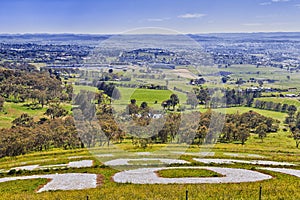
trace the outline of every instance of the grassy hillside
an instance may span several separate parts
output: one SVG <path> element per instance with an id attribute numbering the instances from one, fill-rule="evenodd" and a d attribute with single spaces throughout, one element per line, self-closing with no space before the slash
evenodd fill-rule
<path id="1" fill-rule="evenodd" d="M 47 108 L 46 107 L 39 109 L 32 110 L 32 109 L 27 106 L 23 103 L 19 103 L 5 102 L 4 107 L 4 112 L 0 112 L 0 128 L 7 128 L 11 126 L 11 121 L 18 117 L 23 113 L 27 113 L 31 116 L 33 116 L 35 120 L 37 120 L 42 117 L 45 112 Z"/>
<path id="2" fill-rule="evenodd" d="M 300 109 L 300 101 L 298 99 L 294 98 L 288 98 L 272 97 L 266 97 L 264 98 L 260 98 L 257 100 L 266 101 L 270 101 L 274 103 L 278 103 L 291 105 L 295 105 L 298 109 L 299 111 Z"/>

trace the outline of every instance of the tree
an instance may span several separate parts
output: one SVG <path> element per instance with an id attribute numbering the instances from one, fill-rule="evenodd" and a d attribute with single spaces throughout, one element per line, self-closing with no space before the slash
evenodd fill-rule
<path id="1" fill-rule="evenodd" d="M 169 109 L 171 105 L 171 100 L 165 100 L 167 101 L 163 101 L 161 104 L 161 105 L 165 111 L 166 108 Z"/>
<path id="2" fill-rule="evenodd" d="M 288 107 L 288 104 L 283 104 L 281 110 L 281 112 L 286 112 Z"/>
<path id="3" fill-rule="evenodd" d="M 220 79 L 223 81 L 221 82 L 225 84 L 227 82 L 229 78 L 226 76 L 224 76 Z"/>
<path id="4" fill-rule="evenodd" d="M 46 109 L 45 115 L 47 115 L 51 117 L 51 119 L 53 119 L 65 116 L 68 114 L 68 111 L 63 108 L 58 104 L 51 104 L 47 110 Z"/>
<path id="5" fill-rule="evenodd" d="M 257 127 L 255 132 L 257 133 L 262 142 L 263 142 L 263 138 L 265 138 L 267 136 L 266 133 L 268 129 L 268 126 L 266 124 L 262 123 L 261 124 L 260 123 L 258 127 Z"/>
<path id="6" fill-rule="evenodd" d="M 290 129 L 292 133 L 292 135 L 296 143 L 296 148 L 299 148 L 300 142 L 300 112 L 298 112 L 296 116 L 296 118 L 295 123 L 290 123 L 289 126 L 290 124 Z"/>
<path id="7" fill-rule="evenodd" d="M 293 137 L 296 143 L 296 148 L 299 148 L 300 142 L 300 133 L 299 129 L 295 130 L 293 133 Z"/>
<path id="8" fill-rule="evenodd" d="M 291 105 L 287 108 L 288 114 L 288 115 L 285 120 L 286 125 L 287 124 L 290 124 L 294 122 L 295 120 L 295 116 L 294 116 L 297 110 L 297 107 L 295 105 Z"/>
<path id="9" fill-rule="evenodd" d="M 27 113 L 23 113 L 21 116 L 12 121 L 13 126 L 28 127 L 32 127 L 34 124 L 33 117 L 29 116 Z"/>
<path id="10" fill-rule="evenodd" d="M 140 107 L 139 111 L 143 119 L 144 118 L 149 118 L 149 115 L 150 109 L 147 103 L 148 102 L 142 102 L 140 106 Z"/>
<path id="11" fill-rule="evenodd" d="M 247 128 L 245 124 L 241 124 L 241 125 L 237 127 L 238 140 L 240 140 L 243 146 L 245 144 L 245 140 L 246 142 L 249 137 L 250 137 L 249 128 Z"/>
<path id="12" fill-rule="evenodd" d="M 0 112 L 3 111 L 4 107 L 5 99 L 4 98 L 0 96 Z"/>
<path id="13" fill-rule="evenodd" d="M 175 109 L 175 107 L 178 103 L 179 105 L 179 100 L 178 95 L 174 94 L 173 94 L 170 96 L 171 104 L 173 107 L 173 112 Z"/>
<path id="14" fill-rule="evenodd" d="M 297 110 L 297 107 L 294 105 L 290 105 L 287 110 L 288 110 L 288 114 L 291 116 L 295 114 Z"/>
<path id="15" fill-rule="evenodd" d="M 192 109 L 196 108 L 199 102 L 195 94 L 190 92 L 190 93 L 187 94 L 187 102 L 185 102 L 189 105 L 191 105 Z"/>
<path id="16" fill-rule="evenodd" d="M 136 104 L 136 100 L 135 99 L 131 99 L 130 102 L 130 103 L 127 107 L 127 112 L 129 115 L 138 114 L 138 110 L 139 110 L 138 106 Z"/>
<path id="17" fill-rule="evenodd" d="M 259 87 L 262 87 L 263 85 L 264 84 L 262 80 L 258 80 Z"/>
<path id="18" fill-rule="evenodd" d="M 72 99 L 73 94 L 74 90 L 72 85 L 67 85 L 66 88 L 66 92 L 68 96 L 68 100 L 71 101 Z"/>

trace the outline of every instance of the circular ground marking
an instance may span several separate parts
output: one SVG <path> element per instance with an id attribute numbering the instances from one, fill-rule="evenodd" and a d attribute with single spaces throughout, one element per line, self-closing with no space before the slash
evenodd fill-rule
<path id="1" fill-rule="evenodd" d="M 271 179 L 273 177 L 259 172 L 243 169 L 228 168 L 214 167 L 167 167 L 165 168 L 142 168 L 120 172 L 113 176 L 113 180 L 118 183 L 123 183 L 146 184 L 191 184 L 212 183 L 236 183 L 249 182 L 253 182 Z M 167 178 L 159 177 L 156 172 L 162 170 L 166 169 L 205 169 L 213 171 L 224 176 L 225 177 L 214 177 L 198 178 L 194 177 L 184 178 Z"/>
<path id="2" fill-rule="evenodd" d="M 261 168 L 259 169 L 267 170 L 271 171 L 278 172 L 290 175 L 295 176 L 300 178 L 300 170 L 293 169 L 281 168 Z"/>

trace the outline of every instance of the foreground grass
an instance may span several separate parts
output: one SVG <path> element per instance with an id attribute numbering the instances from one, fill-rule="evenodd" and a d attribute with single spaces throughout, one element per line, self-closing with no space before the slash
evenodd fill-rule
<path id="1" fill-rule="evenodd" d="M 189 199 L 254 199 L 258 199 L 259 187 L 262 186 L 262 199 L 300 199 L 300 194 L 298 191 L 300 184 L 299 178 L 294 177 L 278 173 L 272 173 L 266 172 L 277 177 L 270 180 L 254 183 L 226 184 L 199 184 L 195 185 L 189 184 L 185 185 L 181 184 L 154 185 L 119 184 L 111 182 L 105 184 L 99 188 L 86 190 L 72 191 L 67 191 L 45 192 L 38 194 L 23 192 L 9 193 L 5 192 L 1 194 L 3 199 L 61 199 L 68 200 L 79 199 L 86 200 L 87 196 L 91 199 L 110 199 L 114 200 L 127 199 L 185 199 L 186 189 L 189 193 Z"/>
<path id="2" fill-rule="evenodd" d="M 91 199 L 172 199 L 184 199 L 186 190 L 189 190 L 189 199 L 258 199 L 259 186 L 262 185 L 263 191 L 262 199 L 300 199 L 300 195 L 298 191 L 300 186 L 299 178 L 279 173 L 260 170 L 257 166 L 240 164 L 228 165 L 214 165 L 212 166 L 232 167 L 252 169 L 271 175 L 276 178 L 260 182 L 250 183 L 224 184 L 179 184 L 157 185 L 118 184 L 112 181 L 112 176 L 119 171 L 108 167 L 102 166 L 100 162 L 85 149 L 71 150 L 65 150 L 55 149 L 47 152 L 39 152 L 11 158 L 4 158 L 0 159 L 0 168 L 5 168 L 24 165 L 34 164 L 54 164 L 63 163 L 73 160 L 91 159 L 95 160 L 95 167 L 78 169 L 61 169 L 46 171 L 38 171 L 28 172 L 24 171 L 21 175 L 64 173 L 91 173 L 102 174 L 104 177 L 103 183 L 96 188 L 92 189 L 73 191 L 62 191 L 44 192 L 38 194 L 34 192 L 40 185 L 45 184 L 45 179 L 14 181 L 0 184 L 1 199 L 61 199 L 68 200 L 79 199 L 86 200 L 87 196 Z M 299 149 L 282 146 L 281 150 L 273 148 L 272 140 L 275 144 L 281 139 L 278 135 L 274 135 L 275 138 L 270 137 L 270 141 L 265 140 L 264 143 L 255 143 L 256 139 L 250 140 L 244 146 L 236 144 L 217 144 L 212 147 L 211 151 L 216 152 L 216 157 L 222 157 L 222 152 L 257 153 L 266 156 L 268 160 L 281 161 L 292 161 L 300 164 L 299 157 L 300 153 Z M 206 171 L 193 170 L 189 171 L 179 169 L 175 171 L 173 170 L 160 171 L 164 177 L 166 176 L 175 177 L 216 176 Z M 196 152 L 206 147 L 190 146 L 186 152 Z M 154 145 L 142 151 L 151 151 L 151 149 L 157 150 L 163 147 L 162 145 Z M 97 153 L 108 153 L 112 148 L 97 148 Z M 186 150 L 181 145 L 171 144 L 174 150 Z M 193 156 L 181 156 L 181 159 L 192 161 Z M 204 166 L 202 163 L 192 162 L 191 166 Z M 1 176 L 8 176 L 6 173 Z M 129 143 L 123 145 L 127 145 L 129 149 Z M 141 151 L 136 149 L 132 151 Z"/>
<path id="3" fill-rule="evenodd" d="M 0 183 L 0 194 L 15 195 L 13 194 L 20 193 L 26 193 L 31 194 L 35 192 L 39 186 L 46 184 L 49 181 L 46 179 L 34 179 L 32 180 L 28 180 L 12 181 Z"/>

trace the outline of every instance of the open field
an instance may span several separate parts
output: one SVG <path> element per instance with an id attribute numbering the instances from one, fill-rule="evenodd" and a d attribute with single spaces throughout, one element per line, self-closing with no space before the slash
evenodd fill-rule
<path id="1" fill-rule="evenodd" d="M 296 98 L 288 98 L 272 97 L 268 97 L 264 98 L 259 98 L 254 100 L 254 101 L 257 100 L 266 101 L 270 101 L 274 103 L 280 103 L 282 104 L 295 105 L 299 111 L 300 107 L 300 101 Z"/>
<path id="2" fill-rule="evenodd" d="M 74 94 L 77 94 L 81 91 L 79 90 L 84 90 L 93 92 L 97 92 L 99 90 L 95 87 L 89 86 L 78 85 L 74 85 Z"/>
<path id="3" fill-rule="evenodd" d="M 37 120 L 42 117 L 45 112 L 47 108 L 46 107 L 39 109 L 34 109 L 34 110 L 24 105 L 24 103 L 19 103 L 5 102 L 4 107 L 4 112 L 0 112 L 0 128 L 7 128 L 11 127 L 11 122 L 16 118 L 21 116 L 21 114 L 26 113 L 33 117 L 34 117 L 35 120 Z"/>
<path id="4" fill-rule="evenodd" d="M 19 103 L 5 102 L 4 107 L 4 111 L 2 112 L 0 112 L 0 128 L 8 128 L 12 126 L 11 122 L 18 117 L 22 116 L 21 115 L 21 114 L 26 113 L 30 115 L 36 121 L 37 121 L 41 118 L 44 117 L 44 113 L 45 113 L 48 107 L 49 106 L 44 106 L 44 108 L 32 109 L 25 104 L 27 103 Z M 65 109 L 70 113 L 71 113 L 72 104 L 63 103 L 60 105 Z"/>
<path id="5" fill-rule="evenodd" d="M 283 121 L 287 115 L 287 113 L 278 112 L 266 110 L 249 107 L 231 107 L 229 108 L 223 108 L 213 109 L 214 111 L 218 111 L 222 113 L 233 114 L 238 113 L 242 113 L 247 112 L 251 110 L 256 112 L 260 114 L 269 117 L 273 117 L 271 118 L 277 119 L 282 122 L 284 122 Z M 199 111 L 204 112 L 208 110 L 202 106 L 198 108 L 201 110 Z"/>
<path id="6" fill-rule="evenodd" d="M 264 84 L 264 87 L 277 87 L 282 89 L 285 88 L 294 87 L 294 86 L 299 84 L 300 82 L 299 78 L 300 74 L 297 72 L 290 73 L 289 71 L 282 69 L 278 68 L 266 67 L 261 67 L 257 68 L 256 66 L 252 65 L 233 65 L 227 68 L 220 68 L 219 71 L 224 71 L 234 73 L 231 75 L 232 79 L 237 80 L 238 78 L 242 78 L 245 80 L 247 80 L 251 78 L 262 79 L 270 79 L 279 80 L 273 84 Z M 243 86 L 250 86 L 254 84 L 253 83 L 249 83 L 245 85 Z M 287 76 L 290 76 L 290 79 L 287 78 Z M 253 85 L 258 85 L 259 84 L 255 84 Z"/>
<path id="7" fill-rule="evenodd" d="M 172 93 L 173 93 L 177 94 L 180 100 L 180 104 L 185 104 L 186 100 L 186 95 L 182 93 L 176 91 L 164 90 L 155 90 L 134 88 L 130 88 L 118 87 L 119 92 L 120 91 L 121 95 L 121 99 L 119 100 L 114 100 L 113 105 L 117 107 L 122 107 L 124 111 L 126 107 L 129 104 L 131 99 L 136 99 L 136 103 L 138 106 L 144 101 L 148 103 L 148 106 L 152 107 L 152 108 L 161 110 L 162 109 L 161 104 L 164 100 L 168 100 L 170 97 Z M 155 101 L 157 101 L 156 105 Z"/>

